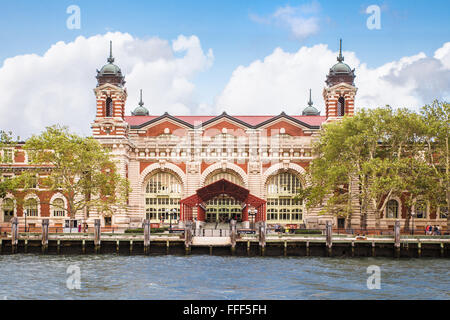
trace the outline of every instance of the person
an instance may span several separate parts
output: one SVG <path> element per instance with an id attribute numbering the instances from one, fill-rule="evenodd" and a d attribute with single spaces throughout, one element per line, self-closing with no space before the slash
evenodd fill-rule
<path id="1" fill-rule="evenodd" d="M 78 226 L 78 232 L 81 233 L 81 222 Z"/>

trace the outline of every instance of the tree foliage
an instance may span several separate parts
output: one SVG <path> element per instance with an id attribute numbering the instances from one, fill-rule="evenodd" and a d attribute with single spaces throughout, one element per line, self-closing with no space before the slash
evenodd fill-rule
<path id="1" fill-rule="evenodd" d="M 27 171 L 20 178 L 23 187 L 27 189 L 33 186 L 35 177 L 40 175 L 38 182 L 41 188 L 63 194 L 67 201 L 67 208 L 58 208 L 66 211 L 72 218 L 78 212 L 83 212 L 83 210 L 93 208 L 106 215 L 114 214 L 119 209 L 125 207 L 129 190 L 129 181 L 119 175 L 115 163 L 108 152 L 92 137 L 81 137 L 68 131 L 66 127 L 52 126 L 39 135 L 35 135 L 26 141 L 24 148 L 28 154 L 29 164 L 36 166 L 36 169 Z M 45 168 L 49 169 L 43 176 L 42 172 Z"/>
<path id="2" fill-rule="evenodd" d="M 352 201 L 360 201 L 362 217 L 366 217 L 371 208 L 376 211 L 378 218 L 385 209 L 388 200 L 395 196 L 404 196 L 406 207 L 410 210 L 418 196 L 435 205 L 449 204 L 449 153 L 448 149 L 449 127 L 449 104 L 436 101 L 432 104 L 425 106 L 420 114 L 404 109 L 394 110 L 388 106 L 376 109 L 362 110 L 352 117 L 344 117 L 342 121 L 325 124 L 320 137 L 314 146 L 315 157 L 306 175 L 310 185 L 302 190 L 298 197 L 306 201 L 308 208 L 323 204 L 323 213 L 349 217 L 353 214 L 352 209 Z"/>

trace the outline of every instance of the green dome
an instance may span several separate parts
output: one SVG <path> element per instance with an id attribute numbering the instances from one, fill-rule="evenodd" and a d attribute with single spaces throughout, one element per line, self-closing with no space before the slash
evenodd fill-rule
<path id="1" fill-rule="evenodd" d="M 101 75 L 117 75 L 121 74 L 121 71 L 119 67 L 114 64 L 110 63 L 105 65 L 101 68 L 101 69 L 99 73 Z"/>
<path id="2" fill-rule="evenodd" d="M 303 110 L 302 115 L 305 116 L 316 116 L 320 115 L 320 113 L 313 105 L 311 94 L 311 88 L 310 91 L 310 97 L 308 102 L 308 106 Z"/>
<path id="3" fill-rule="evenodd" d="M 342 62 L 338 62 L 340 63 L 335 64 L 331 69 L 332 72 L 337 73 L 351 73 L 352 71 L 350 67 L 346 64 Z"/>
<path id="4" fill-rule="evenodd" d="M 133 116 L 148 116 L 149 114 L 149 113 L 148 109 L 144 107 L 144 103 L 142 100 L 142 91 L 141 89 L 140 96 L 140 100 L 139 105 L 132 113 Z"/>
<path id="5" fill-rule="evenodd" d="M 320 113 L 316 108 L 312 106 L 309 106 L 307 107 L 303 110 L 302 115 L 307 116 L 315 116 L 320 115 Z"/>
<path id="6" fill-rule="evenodd" d="M 132 113 L 133 116 L 147 116 L 149 115 L 149 111 L 144 107 L 142 106 L 140 106 L 136 108 Z"/>

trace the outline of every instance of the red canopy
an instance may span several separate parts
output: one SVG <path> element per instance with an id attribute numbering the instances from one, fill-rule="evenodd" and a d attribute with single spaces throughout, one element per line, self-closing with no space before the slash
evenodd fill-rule
<path id="1" fill-rule="evenodd" d="M 247 211 L 249 206 L 256 208 L 258 212 L 255 218 L 256 222 L 265 220 L 266 216 L 266 201 L 251 194 L 248 189 L 244 188 L 225 179 L 221 179 L 209 185 L 197 190 L 195 194 L 180 201 L 181 219 L 184 220 L 193 220 L 193 207 L 197 207 L 199 209 L 198 216 L 199 220 L 204 220 L 204 208 L 198 206 L 220 195 L 226 195 L 246 204 L 243 210 L 244 216 L 245 218 L 247 215 Z"/>

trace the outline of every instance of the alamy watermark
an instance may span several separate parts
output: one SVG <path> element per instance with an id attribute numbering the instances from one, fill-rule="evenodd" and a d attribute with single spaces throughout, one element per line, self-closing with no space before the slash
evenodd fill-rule
<path id="1" fill-rule="evenodd" d="M 81 29 L 81 11 L 79 6 L 75 5 L 69 5 L 71 6 L 67 7 L 66 13 L 71 15 L 66 19 L 66 24 L 67 28 L 71 30 L 76 29 Z"/>
<path id="2" fill-rule="evenodd" d="M 80 290 L 81 288 L 81 270 L 79 266 L 75 265 L 71 265 L 67 268 L 66 273 L 71 275 L 66 279 L 66 285 L 69 290 Z"/>
<path id="3" fill-rule="evenodd" d="M 371 5 L 366 9 L 366 13 L 370 15 L 367 20 L 366 24 L 368 29 L 371 30 L 380 30 L 381 28 L 381 8 L 377 5 Z"/>
<path id="4" fill-rule="evenodd" d="M 370 265 L 367 269 L 366 273 L 371 275 L 367 278 L 367 288 L 370 290 L 378 289 L 377 290 L 381 289 L 381 271 L 380 267 L 375 265 Z"/>

